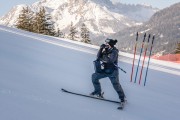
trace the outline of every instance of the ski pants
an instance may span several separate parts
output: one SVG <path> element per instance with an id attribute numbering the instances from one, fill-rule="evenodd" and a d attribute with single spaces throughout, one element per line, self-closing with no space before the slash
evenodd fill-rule
<path id="1" fill-rule="evenodd" d="M 101 73 L 93 73 L 92 76 L 92 82 L 96 93 L 101 93 L 101 86 L 99 80 L 103 78 L 108 77 L 110 80 L 113 86 L 113 87 L 117 93 L 119 97 L 119 99 L 124 100 L 125 96 L 124 92 L 119 82 L 119 74 L 118 70 L 113 70 L 115 71 L 111 74 Z"/>

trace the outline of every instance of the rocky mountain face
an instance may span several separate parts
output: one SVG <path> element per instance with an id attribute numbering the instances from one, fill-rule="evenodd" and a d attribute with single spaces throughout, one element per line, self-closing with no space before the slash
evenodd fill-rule
<path id="1" fill-rule="evenodd" d="M 177 43 L 180 43 L 180 11 L 179 13 L 180 7 L 180 2 L 169 7 L 159 11 L 152 16 L 149 21 L 140 26 L 133 27 L 124 29 L 110 37 L 118 39 L 118 48 L 123 51 L 130 52 L 132 53 L 133 52 L 136 36 L 136 32 L 139 32 L 140 36 L 139 37 L 138 48 L 140 49 L 143 38 L 145 32 L 148 34 L 155 35 L 155 41 L 153 51 L 154 54 L 165 54 L 174 53 L 174 52 L 177 47 Z"/>
<path id="2" fill-rule="evenodd" d="M 16 6 L 9 11 L 6 15 L 0 18 L 0 24 L 4 24 L 9 26 L 13 26 L 17 23 L 17 19 L 23 7 L 28 6 L 33 12 L 37 12 L 41 6 L 45 7 L 47 11 L 52 17 L 55 23 L 55 27 L 68 34 L 69 30 L 69 25 L 70 27 L 72 21 L 75 26 L 76 26 L 78 31 L 80 31 L 81 26 L 84 22 L 89 30 L 91 34 L 91 39 L 95 40 L 93 38 L 101 36 L 108 36 L 129 27 L 136 26 L 142 24 L 142 22 L 146 21 L 158 10 L 149 6 L 137 5 L 127 5 L 119 3 L 118 4 L 114 4 L 109 0 L 41 0 L 31 5 L 20 5 Z"/>

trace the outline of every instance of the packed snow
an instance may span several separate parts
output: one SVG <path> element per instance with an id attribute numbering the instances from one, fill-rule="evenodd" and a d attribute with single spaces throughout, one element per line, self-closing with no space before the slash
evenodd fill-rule
<path id="1" fill-rule="evenodd" d="M 130 77 L 132 65 L 132 55 L 124 53 L 120 53 L 119 62 L 120 67 L 127 71 L 127 75 L 120 71 L 120 82 L 125 92 L 128 101 L 124 109 L 125 110 L 117 110 L 118 104 L 108 103 L 110 102 L 101 101 L 68 94 L 60 91 L 61 88 L 81 93 L 88 94 L 94 90 L 91 81 L 91 76 L 94 71 L 92 61 L 96 59 L 96 54 L 98 50 L 98 46 L 88 45 L 83 43 L 57 38 L 40 35 L 2 26 L 0 26 L 0 86 L 0 120 L 81 120 L 179 120 L 180 109 L 180 78 L 180 71 L 179 64 L 174 64 L 166 62 L 166 64 L 162 64 L 157 61 L 151 60 L 146 86 L 135 84 L 137 83 L 130 82 Z M 101 80 L 102 88 L 105 93 L 104 97 L 110 99 L 118 101 L 118 97 L 109 80 L 107 78 Z M 146 68 L 144 68 L 143 76 L 145 71 Z"/>

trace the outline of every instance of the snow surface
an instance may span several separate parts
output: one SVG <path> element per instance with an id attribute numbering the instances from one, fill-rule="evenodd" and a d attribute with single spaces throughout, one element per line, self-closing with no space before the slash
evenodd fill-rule
<path id="1" fill-rule="evenodd" d="M 96 58 L 97 46 L 87 45 L 83 43 L 57 38 L 40 35 L 2 26 L 0 26 L 0 86 L 0 120 L 81 120 L 180 120 L 180 92 L 179 94 L 180 88 L 180 72 L 179 65 L 180 64 L 170 64 L 166 62 L 166 65 L 156 63 L 152 61 L 153 65 L 150 67 L 146 86 L 135 84 L 130 82 L 131 65 L 132 59 L 125 53 L 121 53 L 120 57 L 119 66 L 126 70 L 127 74 L 120 72 L 120 82 L 125 92 L 128 102 L 123 111 L 117 110 L 118 104 L 110 103 L 72 95 L 67 94 L 60 91 L 61 87 L 66 89 L 82 93 L 88 94 L 94 90 L 91 81 L 91 75 L 94 71 L 92 61 Z M 102 79 L 101 82 L 103 91 L 105 92 L 105 97 L 114 100 L 118 100 L 117 95 L 108 79 Z M 162 68 L 164 67 L 174 72 L 170 73 Z M 168 64 L 172 66 L 165 66 Z"/>

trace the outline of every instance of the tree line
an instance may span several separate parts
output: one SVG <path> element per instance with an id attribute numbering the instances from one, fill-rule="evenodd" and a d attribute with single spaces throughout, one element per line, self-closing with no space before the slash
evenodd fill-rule
<path id="1" fill-rule="evenodd" d="M 35 13 L 31 11 L 29 7 L 24 7 L 19 15 L 19 16 L 17 20 L 16 27 L 20 29 L 36 33 L 53 36 L 57 37 L 66 38 L 73 40 L 75 40 L 80 37 L 77 36 L 78 31 L 76 27 L 72 24 L 74 23 L 72 21 L 69 30 L 69 35 L 68 33 L 67 37 L 65 35 L 58 27 L 56 31 L 54 26 L 55 22 L 52 19 L 51 15 L 47 13 L 44 7 L 41 7 L 39 11 Z M 91 43 L 89 31 L 85 24 L 83 23 L 82 22 L 81 31 L 81 35 L 80 33 L 81 38 L 81 42 L 88 43 L 90 44 Z"/>
<path id="2" fill-rule="evenodd" d="M 175 51 L 175 54 L 180 54 L 180 44 L 179 42 Z"/>

